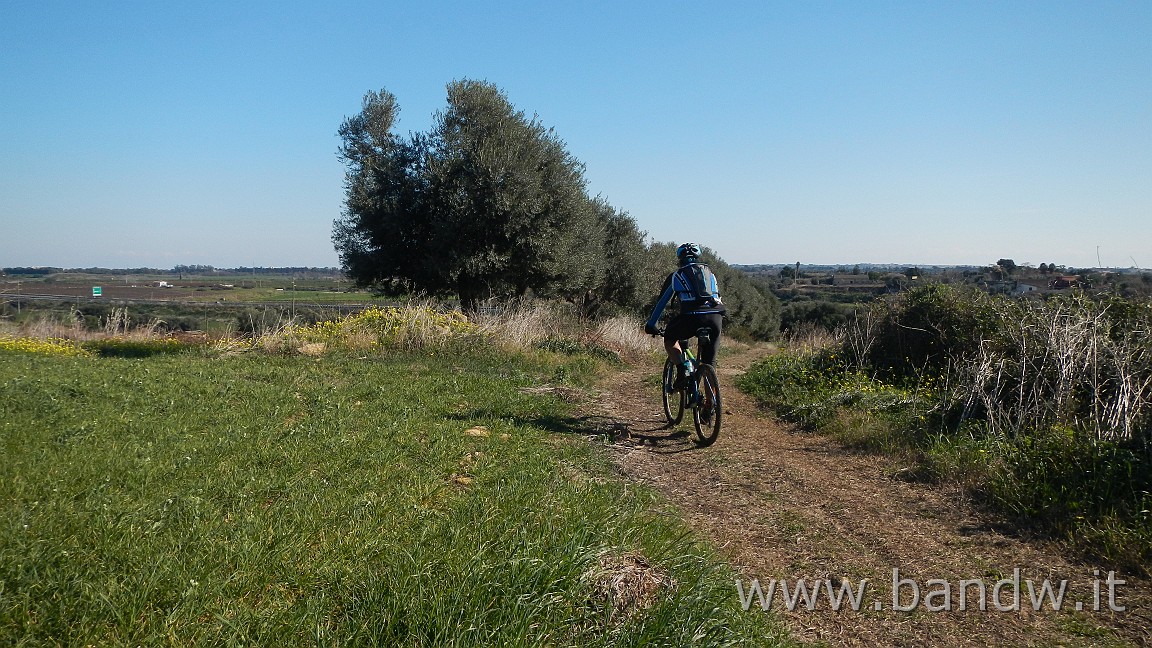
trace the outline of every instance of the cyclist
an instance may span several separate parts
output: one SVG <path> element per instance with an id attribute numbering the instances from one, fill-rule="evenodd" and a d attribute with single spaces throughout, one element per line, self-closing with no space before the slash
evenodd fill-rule
<path id="1" fill-rule="evenodd" d="M 644 327 L 646 333 L 656 336 L 659 332 L 656 325 L 664 310 L 675 297 L 679 302 L 679 313 L 668 323 L 664 336 L 665 348 L 669 358 L 677 365 L 677 377 L 673 389 L 683 388 L 685 374 L 689 367 L 679 342 L 694 337 L 700 328 L 710 329 L 710 340 L 702 342 L 699 354 L 701 362 L 713 365 L 720 338 L 722 326 L 722 317 L 726 310 L 719 293 L 717 280 L 708 266 L 700 261 L 701 246 L 695 243 L 685 243 L 676 248 L 679 268 L 666 279 L 660 297 Z"/>

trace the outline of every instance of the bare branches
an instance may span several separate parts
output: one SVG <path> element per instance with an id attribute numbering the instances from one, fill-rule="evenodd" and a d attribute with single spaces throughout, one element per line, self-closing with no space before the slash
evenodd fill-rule
<path id="1" fill-rule="evenodd" d="M 996 305 L 999 323 L 993 336 L 982 340 L 973 358 L 951 364 L 949 385 L 953 391 L 953 402 L 961 404 L 965 417 L 980 414 L 994 433 L 1012 435 L 1028 430 L 1067 424 L 1089 430 L 1102 439 L 1137 439 L 1146 443 L 1152 416 L 1152 351 L 1149 346 L 1150 314 L 1136 311 L 1112 313 L 1113 304 L 1080 297 L 1065 301 L 1037 302 L 999 301 Z"/>

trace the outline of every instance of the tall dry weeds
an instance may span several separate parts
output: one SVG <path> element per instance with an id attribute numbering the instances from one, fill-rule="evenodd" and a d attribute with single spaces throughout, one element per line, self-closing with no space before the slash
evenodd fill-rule
<path id="1" fill-rule="evenodd" d="M 1003 302 L 998 308 L 999 321 L 994 338 L 983 340 L 973 357 L 955 359 L 950 384 L 965 416 L 980 415 L 994 433 L 1012 435 L 1062 424 L 1090 430 L 1100 439 L 1140 439 L 1147 442 L 1152 422 L 1152 349 L 1150 345 L 1149 317 L 1118 317 L 1110 311 L 1116 304 L 1092 302 L 1082 298 L 1068 301 L 1038 302 Z"/>
<path id="2" fill-rule="evenodd" d="M 489 306 L 472 315 L 471 319 L 478 326 L 481 333 L 498 344 L 512 348 L 525 348 L 530 347 L 571 327 L 571 320 L 574 316 L 574 311 L 566 311 L 556 304 L 521 300 L 514 300 L 503 304 Z"/>
<path id="3" fill-rule="evenodd" d="M 1090 431 L 1099 439 L 1138 439 L 1152 449 L 1152 304 L 1112 298 L 1092 299 L 1083 295 L 1047 300 L 1019 300 L 936 289 L 910 294 L 905 300 L 879 304 L 860 313 L 845 330 L 841 347 L 854 369 L 939 380 L 940 408 L 957 413 L 960 420 L 982 419 L 991 433 L 1012 436 L 1060 425 Z M 925 348 L 944 353 L 942 362 L 924 354 Z M 905 340 L 904 348 L 893 341 Z"/>
<path id="4" fill-rule="evenodd" d="M 73 307 L 70 310 L 68 315 L 62 318 L 45 315 L 33 317 L 19 325 L 18 330 L 21 337 L 43 340 L 52 339 L 67 339 L 80 342 L 95 338 L 99 334 L 87 330 L 83 314 Z"/>
<path id="5" fill-rule="evenodd" d="M 662 350 L 663 346 L 661 339 L 643 333 L 643 323 L 638 318 L 620 316 L 605 320 L 591 328 L 586 337 L 588 343 L 597 345 L 613 352 L 623 360 L 632 361 L 642 359 Z"/>
<path id="6" fill-rule="evenodd" d="M 871 352 L 877 340 L 880 318 L 877 308 L 866 308 L 856 311 L 855 316 L 840 331 L 842 338 L 842 348 L 852 367 L 863 370 L 868 366 Z"/>
<path id="7" fill-rule="evenodd" d="M 832 330 L 813 322 L 804 322 L 788 331 L 784 341 L 788 349 L 803 353 L 812 352 L 831 347 L 843 347 L 849 338 L 847 329 L 839 328 Z"/>
<path id="8" fill-rule="evenodd" d="M 168 333 L 161 330 L 165 323 L 162 319 L 152 318 L 143 322 L 136 322 L 132 318 L 127 307 L 114 307 L 109 314 L 100 320 L 98 329 L 89 328 L 82 312 L 73 307 L 66 316 L 62 318 L 45 315 L 31 318 L 17 326 L 13 326 L 14 333 L 20 337 L 43 340 L 52 339 L 66 339 L 78 342 L 85 342 L 113 338 L 141 341 L 154 340 L 168 337 Z"/>

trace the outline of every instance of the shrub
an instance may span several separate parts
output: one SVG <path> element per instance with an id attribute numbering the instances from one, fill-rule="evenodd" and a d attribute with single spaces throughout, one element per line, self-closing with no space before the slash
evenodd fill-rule
<path id="1" fill-rule="evenodd" d="M 1136 439 L 1146 444 L 1152 413 L 1152 349 L 1147 336 L 1152 320 L 1147 314 L 1112 300 L 1097 302 L 1081 297 L 1044 302 L 1003 304 L 998 327 L 968 364 L 955 366 L 953 373 L 956 390 L 953 399 L 966 415 L 986 420 L 994 432 L 1016 435 L 1029 430 L 1064 425 L 1092 430 L 1099 438 Z"/>
<path id="2" fill-rule="evenodd" d="M 458 311 L 438 311 L 426 305 L 415 306 L 380 308 L 374 306 L 341 319 L 322 321 L 312 325 L 287 329 L 285 335 L 294 345 L 318 344 L 345 350 L 366 350 L 376 348 L 394 348 L 410 350 L 441 347 L 451 342 L 476 335 L 479 328 Z"/>
<path id="3" fill-rule="evenodd" d="M 996 328 L 997 321 L 988 296 L 978 291 L 935 284 L 929 284 L 903 293 L 894 301 L 876 302 L 862 318 L 870 325 L 863 329 L 860 319 L 850 330 L 856 335 L 849 343 L 849 351 L 854 351 L 860 364 L 882 379 L 892 382 L 914 381 L 923 375 L 940 376 L 956 363 L 962 363 L 979 351 L 983 339 Z"/>
<path id="4" fill-rule="evenodd" d="M 786 353 L 769 356 L 751 367 L 737 382 L 740 388 L 756 397 L 761 403 L 776 410 L 789 420 L 811 429 L 825 427 L 838 417 L 842 409 L 853 407 L 885 418 L 923 418 L 923 401 L 910 391 L 886 385 L 850 368 L 836 349 L 827 348 L 798 354 Z"/>
<path id="5" fill-rule="evenodd" d="M 834 330 L 847 324 L 852 314 L 852 309 L 850 305 L 839 304 L 829 301 L 793 301 L 784 306 L 781 312 L 781 320 L 780 327 L 782 331 L 794 333 L 807 325 L 821 327 L 828 330 Z"/>

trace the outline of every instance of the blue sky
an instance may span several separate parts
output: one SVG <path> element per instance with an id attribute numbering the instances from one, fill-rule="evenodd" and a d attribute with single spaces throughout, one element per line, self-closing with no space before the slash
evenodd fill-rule
<path id="1" fill-rule="evenodd" d="M 451 79 L 484 79 L 503 88 L 515 105 L 553 128 L 586 167 L 589 190 L 629 213 L 657 241 L 699 240 L 733 263 L 851 263 L 986 264 L 1001 258 L 1077 266 L 1152 267 L 1152 2 L 661 2 L 214 2 L 2 2 L 0 31 L 0 266 L 51 265 L 68 267 L 338 265 L 329 235 L 343 199 L 343 167 L 336 155 L 340 122 L 358 111 L 365 91 L 386 88 L 399 99 L 401 132 L 428 130 Z"/>

